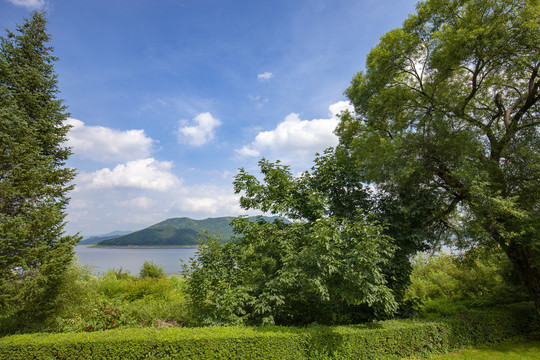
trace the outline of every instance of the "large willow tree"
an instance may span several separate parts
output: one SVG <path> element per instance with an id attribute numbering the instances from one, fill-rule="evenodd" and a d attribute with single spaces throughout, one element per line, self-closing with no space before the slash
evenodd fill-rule
<path id="1" fill-rule="evenodd" d="M 436 223 L 454 231 L 464 245 L 485 244 L 503 249 L 524 281 L 536 306 L 540 311 L 540 107 L 540 3 L 535 0 L 424 0 L 417 5 L 417 13 L 406 20 L 401 28 L 388 32 L 368 55 L 365 70 L 356 75 L 346 93 L 355 107 L 355 114 L 346 114 L 337 130 L 341 143 L 340 148 L 355 158 L 362 171 L 362 181 L 377 185 L 381 193 L 392 193 L 395 189 L 427 192 L 430 196 L 408 199 L 408 208 L 423 207 L 427 198 L 434 210 L 425 220 L 426 227 Z"/>
<path id="2" fill-rule="evenodd" d="M 34 12 L 15 33 L 8 31 L 6 37 L 1 37 L 0 52 L 0 322 L 1 332 L 17 330 L 40 323 L 50 313 L 64 271 L 73 257 L 73 251 L 77 238 L 64 235 L 64 211 L 68 200 L 66 194 L 71 187 L 67 185 L 75 175 L 74 170 L 65 168 L 64 164 L 71 152 L 63 144 L 69 129 L 63 122 L 67 116 L 62 100 L 58 99 L 57 77 L 52 67 L 57 59 L 51 54 L 52 48 L 47 45 L 49 38 L 43 13 Z"/>

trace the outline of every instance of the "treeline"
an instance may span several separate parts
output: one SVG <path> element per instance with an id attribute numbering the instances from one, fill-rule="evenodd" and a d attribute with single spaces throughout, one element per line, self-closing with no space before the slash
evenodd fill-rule
<path id="1" fill-rule="evenodd" d="M 145 262 L 137 275 L 120 269 L 110 270 L 99 276 L 91 272 L 91 267 L 72 264 L 66 272 L 56 300 L 53 304 L 54 311 L 44 321 L 37 324 L 28 323 L 23 327 L 7 315 L 0 314 L 0 334 L 4 335 L 22 330 L 37 332 L 91 332 L 107 330 L 147 327 L 198 327 L 212 325 L 233 325 L 262 323 L 261 316 L 250 312 L 249 303 L 250 289 L 256 290 L 255 286 L 240 289 L 233 287 L 236 297 L 226 292 L 220 293 L 228 302 L 218 299 L 219 294 L 210 296 L 205 300 L 200 299 L 201 292 L 206 293 L 206 289 L 198 290 L 201 277 L 180 277 L 181 263 L 177 275 L 165 274 L 161 267 L 151 262 Z M 414 259 L 410 286 L 408 286 L 398 316 L 434 320 L 474 309 L 484 309 L 527 300 L 527 291 L 503 254 L 475 250 L 461 255 L 440 254 L 436 256 L 420 255 Z M 367 307 L 357 307 L 354 315 L 365 319 L 353 318 L 336 303 L 325 311 L 324 304 L 317 304 L 315 298 L 310 304 L 318 311 L 293 306 L 300 303 L 297 297 L 285 301 L 289 315 L 284 321 L 277 306 L 266 313 L 275 314 L 274 321 L 279 324 L 299 325 L 320 324 L 348 324 L 357 323 L 373 316 Z M 229 284 L 227 276 L 220 278 L 209 276 L 204 280 L 223 281 L 224 286 Z M 205 248 L 200 248 L 203 257 L 215 251 Z M 226 308 L 216 309 L 217 304 Z M 244 310 L 243 314 L 236 311 Z"/>

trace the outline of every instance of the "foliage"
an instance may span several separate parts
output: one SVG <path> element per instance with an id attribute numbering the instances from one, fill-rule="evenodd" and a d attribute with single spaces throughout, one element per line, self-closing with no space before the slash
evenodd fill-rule
<path id="1" fill-rule="evenodd" d="M 84 332 L 103 331 L 110 329 L 114 329 L 131 325 L 134 322 L 129 318 L 128 318 L 124 310 L 116 303 L 112 303 L 103 300 L 96 303 L 88 305 L 82 305 L 81 314 L 73 319 L 69 319 L 65 323 L 66 327 L 64 331 Z"/>
<path id="2" fill-rule="evenodd" d="M 417 230 L 419 222 L 411 226 L 413 217 L 423 213 L 419 211 L 403 220 L 391 219 L 389 228 L 381 225 L 395 212 L 387 202 L 378 200 L 360 183 L 358 169 L 348 157 L 330 148 L 316 158 L 313 170 L 295 178 L 287 166 L 262 159 L 259 163 L 264 179 L 263 184 L 254 176 L 241 169 L 234 182 L 236 192 L 243 192 L 239 205 L 246 209 L 256 209 L 292 219 L 293 223 L 260 221 L 251 222 L 241 217 L 231 221 L 235 231 L 239 236 L 221 247 L 219 239 L 206 238 L 199 249 L 198 258 L 192 261 L 191 268 L 186 273 L 193 304 L 203 323 L 216 324 L 256 323 L 301 324 L 316 322 L 328 324 L 356 322 L 393 315 L 409 281 L 410 265 L 409 256 L 424 247 L 422 236 L 406 236 L 402 232 Z M 386 235 L 396 235 L 394 239 Z"/>
<path id="3" fill-rule="evenodd" d="M 190 305 L 193 309 L 198 323 L 202 325 L 214 325 L 237 324 L 242 323 L 245 315 L 244 305 L 253 300 L 248 291 L 247 286 L 242 286 L 242 276 L 245 270 L 237 265 L 240 255 L 233 241 L 222 243 L 220 236 L 210 236 L 208 232 L 204 232 L 195 257 L 190 259 L 190 264 L 183 264 L 183 273 L 187 283 L 187 292 L 190 298 Z"/>
<path id="4" fill-rule="evenodd" d="M 91 267 L 79 265 L 77 261 L 74 260 L 66 271 L 61 284 L 57 298 L 54 304 L 55 311 L 51 317 L 41 325 L 43 326 L 40 331 L 50 330 L 51 331 L 72 331 L 74 320 L 80 318 L 82 314 L 86 311 L 88 304 L 94 304 L 100 297 L 98 291 L 98 279 L 91 271 Z"/>
<path id="5" fill-rule="evenodd" d="M 156 264 L 151 261 L 145 261 L 139 273 L 139 277 L 142 278 L 162 278 L 166 276 L 166 275 L 162 267 Z"/>
<path id="6" fill-rule="evenodd" d="M 531 305 L 515 307 L 505 307 L 482 312 L 468 312 L 436 322 L 401 320 L 382 321 L 364 325 L 330 327 L 317 325 L 304 328 L 276 327 L 233 327 L 154 329 L 150 328 L 102 331 L 91 333 L 83 333 L 16 335 L 0 338 L 0 357 L 5 360 L 30 358 L 37 359 L 81 359 L 96 358 L 119 359 L 161 358 L 174 359 L 333 359 L 399 359 L 444 352 L 464 346 L 496 341 L 537 330 L 539 326 L 529 327 L 535 314 Z"/>
<path id="7" fill-rule="evenodd" d="M 172 326 L 193 325 L 187 304 L 185 285 L 185 280 L 177 277 L 166 277 L 156 278 L 150 277 L 138 278 L 121 269 L 117 270 L 110 270 L 100 277 L 92 274 L 89 268 L 80 266 L 75 262 L 70 267 L 67 272 L 55 304 L 55 312 L 47 321 L 41 324 L 39 331 L 64 332 L 74 332 L 100 330 L 118 326 L 122 328 L 141 326 Z"/>
<path id="8" fill-rule="evenodd" d="M 311 172 L 307 171 L 297 177 L 293 177 L 288 167 L 262 159 L 259 163 L 264 178 L 262 182 L 242 168 L 235 179 L 235 191 L 243 193 L 239 204 L 246 209 L 255 209 L 276 214 L 305 223 L 306 232 L 311 232 L 322 224 L 327 224 L 336 230 L 340 228 L 340 224 L 354 224 L 378 227 L 380 233 L 386 236 L 392 250 L 392 255 L 386 257 L 387 261 L 373 261 L 384 276 L 385 286 L 391 290 L 393 298 L 389 303 L 398 302 L 401 308 L 398 313 L 402 313 L 407 304 L 401 303 L 405 290 L 409 283 L 409 275 L 411 270 L 410 257 L 418 251 L 427 249 L 428 241 L 439 235 L 434 228 L 425 225 L 425 219 L 434 209 L 429 205 L 409 207 L 402 197 L 420 198 L 427 196 L 421 190 L 413 191 L 401 189 L 401 197 L 396 195 L 397 191 L 387 192 L 372 192 L 362 184 L 362 170 L 347 153 L 338 149 L 329 148 L 315 158 Z M 387 315 L 393 311 L 386 311 Z"/>
<path id="9" fill-rule="evenodd" d="M 188 306 L 186 298 L 182 294 L 167 300 L 150 297 L 123 302 L 126 316 L 127 315 L 140 327 L 174 327 L 193 326 L 196 324 Z"/>
<path id="10" fill-rule="evenodd" d="M 254 222 L 242 216 L 232 221 L 237 232 L 243 236 L 223 244 L 218 237 L 205 235 L 197 254 L 185 271 L 192 308 L 202 324 L 306 324 L 315 322 L 328 324 L 358 322 L 394 313 L 397 305 L 391 291 L 386 285 L 385 276 L 375 264 L 386 264 L 393 253 L 387 237 L 381 234 L 381 229 L 360 216 L 353 221 L 322 218 L 312 223 L 299 222 L 287 223 L 280 221 L 269 223 L 263 220 Z"/>
<path id="11" fill-rule="evenodd" d="M 0 323 L 4 331 L 21 331 L 38 325 L 55 311 L 54 306 L 63 275 L 72 260 L 74 246 L 79 237 L 65 236 L 63 231 L 67 193 L 72 187 L 68 184 L 75 176 L 74 170 L 65 168 L 64 164 L 71 151 L 63 145 L 69 128 L 62 122 L 68 117 L 61 100 L 56 97 L 59 92 L 53 67 L 56 59 L 47 43 L 50 38 L 46 31 L 46 22 L 43 13 L 33 12 L 23 25 L 17 27 L 17 33 L 7 31 L 7 36 L 0 39 Z"/>
<path id="12" fill-rule="evenodd" d="M 536 307 L 540 310 L 540 228 L 540 139 L 539 135 L 540 73 L 540 2 L 531 0 L 424 0 L 417 5 L 417 13 L 406 20 L 401 28 L 388 32 L 368 55 L 365 70 L 356 75 L 346 93 L 355 107 L 355 113 L 344 114 L 337 130 L 340 140 L 339 149 L 355 159 L 361 173 L 361 181 L 376 185 L 381 193 L 397 194 L 400 202 L 410 208 L 432 208 L 431 214 L 423 220 L 425 225 L 434 227 L 442 233 L 453 232 L 459 244 L 469 247 L 481 244 L 500 247 L 506 253 L 527 287 Z M 407 191 L 423 193 L 418 197 L 404 197 Z"/>
<path id="13" fill-rule="evenodd" d="M 450 308 L 458 302 L 465 302 L 462 306 L 470 307 L 491 306 L 495 304 L 519 302 L 526 300 L 526 291 L 507 257 L 501 252 L 489 252 L 473 249 L 460 255 L 442 254 L 434 256 L 429 256 L 421 254 L 415 258 L 411 278 L 411 284 L 406 293 L 407 298 L 418 298 L 424 303 L 423 312 L 433 312 L 438 307 L 437 313 L 446 312 L 452 312 Z"/>
<path id="14" fill-rule="evenodd" d="M 185 280 L 177 277 L 152 277 L 138 278 L 130 275 L 126 276 L 124 272 L 109 271 L 97 280 L 100 298 L 120 305 L 126 315 L 136 324 L 144 326 L 150 326 L 162 324 L 176 325 L 193 325 L 187 304 L 185 285 Z"/>

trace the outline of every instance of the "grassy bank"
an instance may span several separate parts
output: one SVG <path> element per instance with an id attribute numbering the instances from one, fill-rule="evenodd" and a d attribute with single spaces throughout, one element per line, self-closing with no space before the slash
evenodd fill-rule
<path id="1" fill-rule="evenodd" d="M 475 346 L 463 350 L 455 351 L 442 355 L 435 355 L 428 358 L 431 360 L 464 360 L 468 359 L 475 360 L 540 360 L 540 334 L 537 333 L 532 335 L 515 337 L 496 344 Z"/>

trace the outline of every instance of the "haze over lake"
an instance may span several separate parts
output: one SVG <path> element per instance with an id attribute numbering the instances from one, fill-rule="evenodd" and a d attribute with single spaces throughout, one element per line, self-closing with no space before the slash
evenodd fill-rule
<path id="1" fill-rule="evenodd" d="M 181 269 L 181 259 L 188 263 L 190 257 L 195 257 L 196 248 L 168 248 L 138 249 L 112 248 L 114 249 L 100 248 L 90 248 L 82 246 L 77 246 L 75 251 L 81 265 L 92 265 L 94 274 L 102 274 L 109 269 L 120 269 L 127 270 L 136 275 L 140 270 L 145 261 L 152 261 L 156 264 L 163 267 L 164 271 L 169 274 L 177 274 Z"/>

